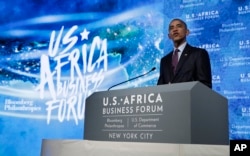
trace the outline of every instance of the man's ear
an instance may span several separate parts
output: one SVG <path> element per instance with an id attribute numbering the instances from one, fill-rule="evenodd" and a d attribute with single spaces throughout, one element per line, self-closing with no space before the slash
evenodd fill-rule
<path id="1" fill-rule="evenodd" d="M 189 29 L 187 29 L 186 31 L 186 35 L 187 37 L 190 33 Z"/>
<path id="2" fill-rule="evenodd" d="M 172 39 L 170 34 L 168 34 L 169 39 Z"/>

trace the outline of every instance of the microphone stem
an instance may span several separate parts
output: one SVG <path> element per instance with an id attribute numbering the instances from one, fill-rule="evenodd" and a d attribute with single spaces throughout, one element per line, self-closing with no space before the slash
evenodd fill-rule
<path id="1" fill-rule="evenodd" d="M 130 79 L 117 84 L 112 86 L 109 88 L 108 87 L 108 91 L 112 88 L 116 87 L 117 86 L 125 83 L 133 80 L 146 75 L 156 69 L 154 68 L 156 67 L 152 68 L 151 70 L 144 74 L 138 76 Z"/>

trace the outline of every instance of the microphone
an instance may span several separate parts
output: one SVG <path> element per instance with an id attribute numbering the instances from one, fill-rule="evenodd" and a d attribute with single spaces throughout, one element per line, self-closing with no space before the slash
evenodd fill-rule
<path id="1" fill-rule="evenodd" d="M 108 91 L 112 88 L 116 87 L 117 86 L 125 83 L 133 80 L 144 76 L 148 74 L 156 69 L 156 67 L 153 67 L 151 70 L 143 74 L 133 78 L 127 80 L 114 85 L 109 88 L 108 87 Z"/>

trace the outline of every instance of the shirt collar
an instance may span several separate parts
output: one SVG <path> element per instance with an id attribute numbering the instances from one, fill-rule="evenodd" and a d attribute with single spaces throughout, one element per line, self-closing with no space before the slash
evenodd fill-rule
<path id="1" fill-rule="evenodd" d="M 176 49 L 180 49 L 178 50 L 182 53 L 187 43 L 188 42 L 185 42 L 178 47 L 179 48 L 174 48 L 174 50 Z"/>

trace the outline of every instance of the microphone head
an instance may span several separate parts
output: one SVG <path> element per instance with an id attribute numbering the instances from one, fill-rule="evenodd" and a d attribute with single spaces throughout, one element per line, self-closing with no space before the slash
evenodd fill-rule
<path id="1" fill-rule="evenodd" d="M 153 71 L 157 68 L 155 67 L 154 67 L 150 70 Z"/>

